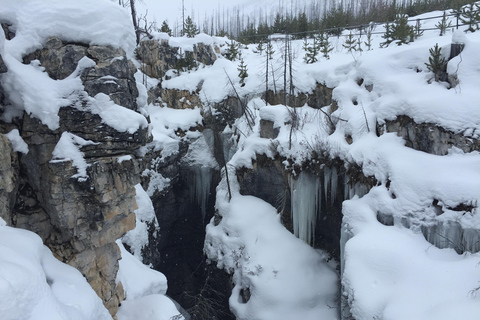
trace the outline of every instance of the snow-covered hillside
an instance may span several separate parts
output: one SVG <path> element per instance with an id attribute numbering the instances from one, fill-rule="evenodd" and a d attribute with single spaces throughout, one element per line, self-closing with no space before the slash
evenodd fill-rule
<path id="1" fill-rule="evenodd" d="M 198 63 L 190 71 L 170 69 L 156 79 L 145 74 L 154 67 L 140 58 L 128 10 L 109 0 L 67 1 L 2 1 L 0 19 L 15 36 L 9 39 L 0 31 L 0 55 L 6 69 L 0 76 L 1 132 L 11 169 L 1 166 L 0 195 L 13 191 L 34 204 L 35 216 L 27 210 L 26 226 L 32 226 L 64 261 L 75 264 L 84 274 L 57 260 L 33 232 L 12 228 L 0 217 L 0 319 L 108 319 L 118 310 L 118 319 L 184 319 L 176 304 L 166 296 L 167 280 L 163 274 L 142 264 L 146 250 L 158 250 L 157 241 L 167 247 L 198 236 L 189 231 L 176 233 L 165 230 L 189 222 L 202 229 L 207 217 L 213 217 L 207 226 L 203 250 L 209 262 L 226 272 L 234 284 L 229 300 L 230 310 L 238 320 L 344 319 L 425 320 L 479 319 L 480 315 L 480 217 L 477 210 L 480 197 L 480 34 L 450 29 L 441 37 L 438 30 L 429 30 L 409 44 L 380 47 L 385 26 L 377 25 L 370 50 L 347 52 L 345 46 L 348 32 L 329 38 L 333 47 L 329 60 L 318 53 L 318 62 L 308 64 L 304 61 L 305 49 L 314 40 L 293 40 L 289 49 L 280 35 L 273 41 L 271 58 L 255 44 L 239 45 L 239 56 L 231 61 L 225 58 L 232 40 L 200 34 L 193 38 L 176 38 L 156 32 L 149 41 L 170 50 L 172 67 L 187 53 L 201 50 L 212 56 L 209 63 Z M 48 73 L 51 67 L 37 59 L 25 63 L 24 57 L 47 46 L 54 53 L 50 38 L 83 54 L 64 78 L 57 79 Z M 426 64 L 436 43 L 448 61 L 445 81 L 436 82 Z M 278 177 L 259 184 L 264 189 L 256 195 L 248 185 L 266 177 L 261 175 L 277 173 Z M 94 70 L 101 90 L 93 91 L 87 71 Z M 201 216 L 162 217 L 177 212 L 198 211 Z M 218 180 L 215 208 L 209 206 L 210 192 Z M 240 58 L 246 63 L 248 77 L 240 79 Z M 434 29 L 437 18 L 422 21 L 422 28 Z M 452 43 L 463 49 L 459 55 L 450 56 Z M 128 103 L 117 97 L 118 91 L 129 91 Z M 269 203 L 259 198 L 270 191 L 275 199 Z M 94 287 L 100 281 L 108 282 L 95 293 L 85 279 Z M 432 12 L 415 18 L 438 17 L 444 12 Z M 156 57 L 159 66 L 168 65 L 166 57 Z M 339 241 L 327 244 L 322 232 Z M 294 93 L 295 101 L 286 106 L 294 98 L 285 96 L 284 89 Z M 183 269 L 182 263 L 173 261 L 171 269 Z M 17 213 L 7 223 L 15 224 L 22 212 Z M 113 300 L 113 313 L 105 308 Z M 85 258 L 90 251 L 94 252 L 92 260 Z M 22 182 L 9 183 L 21 175 Z M 44 177 L 50 184 L 42 189 Z M 61 198 L 60 211 L 54 204 Z M 179 178 L 186 167 L 190 172 Z M 108 265 L 108 276 L 101 271 Z"/>
<path id="2" fill-rule="evenodd" d="M 304 64 L 303 59 L 302 41 L 293 41 L 294 63 L 294 84 L 296 92 L 312 92 L 317 82 L 333 88 L 333 99 L 337 102 L 338 110 L 325 105 L 323 111 L 306 106 L 294 109 L 281 105 L 267 105 L 260 97 L 265 89 L 265 54 L 258 53 L 254 45 L 243 46 L 241 52 L 249 73 L 244 86 L 239 85 L 238 70 L 239 60 L 232 62 L 220 57 L 215 64 L 163 81 L 163 88 L 197 91 L 205 106 L 221 101 L 234 93 L 225 73 L 232 79 L 239 94 L 249 99 L 248 106 L 255 119 L 255 126 L 250 129 L 244 117 L 225 131 L 238 133 L 236 152 L 228 163 L 235 168 L 252 168 L 257 155 L 283 156 L 295 182 L 301 175 L 299 168 L 320 153 L 331 159 L 340 159 L 347 166 L 358 165 L 365 176 L 375 177 L 376 184 L 369 192 L 361 186 L 345 185 L 343 212 L 341 270 L 343 304 L 342 316 L 358 319 L 476 319 L 480 313 L 476 289 L 480 280 L 477 266 L 479 259 L 478 250 L 480 221 L 477 211 L 480 186 L 480 154 L 476 151 L 463 151 L 453 144 L 446 154 L 432 154 L 407 147 L 404 140 L 392 132 L 385 132 L 385 123 L 405 115 L 415 122 L 437 126 L 471 141 L 477 140 L 480 128 L 479 87 L 480 74 L 478 53 L 480 49 L 480 35 L 451 30 L 442 38 L 437 31 L 427 31 L 411 44 L 380 49 L 381 36 L 374 37 L 372 51 L 347 53 L 342 46 L 344 37 L 331 39 L 335 48 L 329 60 L 321 57 L 316 64 Z M 283 262 L 269 256 L 262 247 L 267 235 L 277 234 L 268 227 L 260 227 L 261 239 L 251 226 L 260 223 L 269 210 L 259 203 L 250 207 L 250 200 L 241 196 L 234 190 L 228 204 L 225 178 L 218 188 L 217 208 L 221 223 L 217 218 L 208 226 L 205 248 L 208 257 L 232 274 L 236 285 L 229 304 L 239 319 L 274 319 L 289 318 L 288 312 L 280 308 L 270 314 L 267 306 L 288 305 L 281 299 L 287 299 L 297 314 L 309 318 L 304 312 L 316 312 L 317 319 L 322 313 L 312 304 L 301 310 L 294 308 L 296 293 L 292 283 L 255 270 L 255 265 L 274 270 L 288 269 Z M 292 217 L 296 234 L 306 241 L 312 238 L 317 217 L 305 213 L 309 202 L 314 208 L 324 189 L 326 197 L 331 184 L 336 186 L 336 177 L 318 183 L 302 180 L 303 188 L 292 186 L 292 193 L 298 188 L 302 212 L 294 212 Z M 449 83 L 432 81 L 433 75 L 427 68 L 429 50 L 438 42 L 444 57 L 449 58 L 451 42 L 465 44 L 463 52 L 449 61 L 447 72 L 459 80 L 454 88 Z M 275 42 L 271 68 L 280 75 L 270 78 L 269 89 L 283 88 L 283 42 Z M 278 138 L 270 139 L 260 138 L 260 119 L 272 121 L 279 130 Z M 296 283 L 308 282 L 310 263 L 306 263 L 296 275 Z M 287 261 L 302 261 L 301 249 L 288 255 Z M 312 298 L 329 291 L 327 285 L 309 293 Z M 222 51 L 227 48 L 226 39 L 213 38 Z M 291 131 L 292 113 L 301 121 L 297 128 Z M 325 124 L 327 113 L 335 126 L 331 132 Z M 383 225 L 379 220 L 385 216 L 390 217 L 392 226 Z M 432 18 L 425 23 L 424 28 L 432 27 L 438 22 Z M 278 295 L 266 289 L 279 285 Z M 252 222 L 248 221 L 253 210 L 259 210 Z M 420 17 L 439 16 L 439 11 Z M 307 190 L 317 190 L 317 196 L 312 196 Z M 271 244 L 270 251 L 282 252 Z M 320 268 L 316 271 L 324 275 L 329 273 Z M 230 174 L 230 180 L 235 179 L 234 169 Z M 281 245 L 283 240 L 276 240 L 275 245 Z"/>

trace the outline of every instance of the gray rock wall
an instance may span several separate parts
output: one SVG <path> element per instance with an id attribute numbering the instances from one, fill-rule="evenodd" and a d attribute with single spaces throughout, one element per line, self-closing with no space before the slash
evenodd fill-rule
<path id="1" fill-rule="evenodd" d="M 37 119 L 27 114 L 11 124 L 0 123 L 0 216 L 12 226 L 27 229 L 38 233 L 57 258 L 77 268 L 86 278 L 113 316 L 124 297 L 123 286 L 115 283 L 120 253 L 115 241 L 135 227 L 135 185 L 140 182 L 140 162 L 135 155 L 138 149 L 149 141 L 148 128 L 141 128 L 134 133 L 120 132 L 109 126 L 97 115 L 88 111 L 81 96 L 74 105 L 61 108 L 59 114 L 59 129 L 51 130 Z M 84 70 L 81 77 L 86 93 L 91 96 L 101 93 L 108 95 L 115 103 L 131 110 L 138 111 L 136 100 L 138 95 L 134 74 L 136 70 L 122 50 L 106 46 L 89 46 L 81 44 L 66 43 L 56 38 L 50 38 L 43 49 L 36 51 L 23 58 L 25 64 L 37 59 L 52 79 L 64 79 L 75 70 L 80 59 L 87 57 L 95 62 L 95 66 Z M 97 143 L 80 148 L 87 164 L 86 177 L 79 179 L 75 177 L 77 169 L 70 160 L 52 162 L 52 153 L 64 131 Z M 30 150 L 27 154 L 16 154 L 3 134 L 16 127 Z M 0 100 L 7 100 L 0 87 Z"/>

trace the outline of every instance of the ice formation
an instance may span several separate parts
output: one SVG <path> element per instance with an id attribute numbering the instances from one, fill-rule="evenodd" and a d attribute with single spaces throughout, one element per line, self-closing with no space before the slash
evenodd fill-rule
<path id="1" fill-rule="evenodd" d="M 309 244 L 313 244 L 315 235 L 315 229 L 321 210 L 321 181 L 315 176 L 301 171 L 296 178 L 290 176 L 291 204 L 291 211 L 293 223 L 293 228 L 295 236 Z"/>

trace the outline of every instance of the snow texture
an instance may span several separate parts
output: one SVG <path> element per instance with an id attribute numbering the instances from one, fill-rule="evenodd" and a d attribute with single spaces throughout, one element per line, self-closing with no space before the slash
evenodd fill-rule
<path id="1" fill-rule="evenodd" d="M 0 314 L 3 320 L 17 320 L 21 319 L 36 320 L 50 319 L 55 320 L 87 320 L 96 319 L 101 320 L 112 318 L 103 305 L 101 300 L 86 281 L 79 271 L 57 260 L 47 247 L 43 246 L 41 239 L 34 233 L 24 230 L 11 228 L 0 223 Z"/>
<path id="2" fill-rule="evenodd" d="M 377 123 L 381 128 L 386 120 L 393 120 L 402 115 L 410 117 L 417 123 L 426 123 L 472 140 L 478 140 L 480 131 L 480 55 L 480 35 L 476 33 L 450 32 L 440 38 L 438 30 L 431 30 L 410 44 L 379 49 L 380 35 L 373 36 L 373 50 L 349 54 L 341 47 L 345 37 L 331 38 L 334 48 L 330 60 L 321 57 L 318 63 L 307 65 L 303 63 L 302 41 L 293 41 L 296 90 L 311 93 L 318 82 L 332 88 L 338 109 L 325 106 L 321 110 L 331 114 L 329 119 L 320 111 L 306 105 L 295 110 L 282 105 L 272 106 L 257 98 L 251 99 L 248 106 L 255 119 L 255 125 L 251 130 L 244 118 L 236 120 L 232 132 L 243 132 L 237 135 L 237 151 L 228 163 L 230 168 L 252 168 L 257 153 L 272 157 L 277 153 L 286 158 L 285 166 L 294 175 L 291 181 L 294 233 L 308 243 L 314 234 L 313 222 L 320 218 L 313 213 L 320 197 L 333 204 L 337 193 L 328 190 L 344 190 L 341 267 L 342 294 L 345 304 L 342 308 L 345 317 L 350 311 L 356 319 L 476 319 L 480 313 L 477 300 L 480 277 L 478 269 L 479 254 L 466 252 L 480 250 L 478 203 L 480 199 L 480 152 L 466 153 L 452 146 L 447 155 L 433 155 L 406 147 L 405 141 L 394 133 L 376 134 Z M 217 190 L 217 209 L 222 218 L 208 224 L 205 251 L 218 266 L 234 274 L 235 289 L 230 300 L 231 308 L 239 319 L 280 319 L 289 313 L 281 308 L 277 314 L 269 314 L 269 308 L 258 301 L 267 301 L 274 306 L 280 294 L 290 291 L 279 289 L 264 295 L 263 286 L 271 285 L 266 266 L 274 263 L 273 253 L 282 251 L 275 246 L 286 238 L 269 245 L 268 254 L 260 250 L 262 241 L 270 237 L 273 220 L 263 225 L 262 211 L 276 213 L 259 200 L 234 194 L 231 201 L 227 202 L 226 187 L 224 180 Z M 220 58 L 213 66 L 166 81 L 166 86 L 194 91 L 199 81 L 204 81 L 200 96 L 206 96 L 209 101 L 219 101 L 231 94 L 228 86 L 222 87 L 217 84 L 227 72 L 235 83 L 237 63 Z M 375 178 L 378 184 L 370 191 L 361 183 L 344 179 L 347 183 L 342 187 L 337 169 L 317 165 L 324 171 L 321 183 L 294 170 L 292 165 L 300 165 L 311 160 L 314 154 L 360 167 L 365 176 Z M 426 67 L 430 50 L 437 42 L 445 56 L 449 55 L 451 42 L 466 44 L 463 52 L 448 62 L 447 72 L 459 81 L 456 86 L 432 81 L 433 75 Z M 265 87 L 263 70 L 265 57 L 253 52 L 255 46 L 242 47 L 242 55 L 250 71 L 244 88 L 238 86 L 238 91 L 251 97 L 260 96 Z M 259 119 L 272 121 L 279 130 L 279 136 L 273 140 L 260 138 Z M 272 69 L 279 69 L 282 41 L 275 41 Z M 310 308 L 295 309 L 295 297 L 281 305 L 296 311 L 296 319 Z M 298 265 L 294 279 L 301 282 L 307 264 Z M 300 251 L 285 254 L 289 261 L 302 261 Z M 432 19 L 421 22 L 424 28 L 434 28 L 438 20 Z M 257 252 L 262 252 L 261 272 L 255 271 Z M 249 287 L 252 295 L 246 304 L 241 295 Z M 280 76 L 276 83 L 270 82 L 270 89 L 284 87 Z M 292 131 L 291 115 L 296 113 L 299 123 Z M 432 12 L 421 17 L 441 16 L 443 12 Z M 385 218 L 390 221 L 393 226 L 386 226 L 378 221 Z M 376 32 L 384 31 L 384 26 L 377 26 Z M 236 177 L 232 169 L 229 177 Z M 260 224 L 263 229 L 255 233 Z"/>
<path id="3" fill-rule="evenodd" d="M 142 187 L 140 183 L 135 186 L 136 191 L 136 195 L 135 197 L 138 208 L 135 212 L 136 216 L 136 224 L 134 229 L 127 232 L 122 238 L 122 242 L 128 245 L 134 256 L 140 261 L 142 261 L 142 250 L 148 243 L 148 232 L 149 224 L 154 226 L 154 228 L 159 228 L 152 201 L 146 191 Z"/>
<path id="4" fill-rule="evenodd" d="M 332 266 L 326 263 L 323 251 L 315 250 L 297 238 L 282 226 L 275 208 L 257 197 L 240 195 L 237 184 L 233 183 L 232 190 L 232 198 L 229 202 L 224 179 L 218 189 L 216 206 L 221 219 L 217 226 L 213 219 L 207 227 L 207 231 L 204 250 L 208 258 L 217 263 L 217 267 L 225 270 L 233 276 L 234 287 L 229 302 L 232 311 L 239 320 L 248 319 L 277 319 L 281 320 L 302 319 L 338 319 L 337 311 L 334 307 L 337 290 L 338 277 Z M 234 177 L 234 170 L 229 173 Z"/>
<path id="5" fill-rule="evenodd" d="M 76 178 L 82 181 L 88 179 L 87 170 L 88 165 L 84 157 L 84 153 L 80 150 L 82 146 L 93 145 L 98 144 L 89 140 L 84 140 L 84 139 L 73 134 L 68 132 L 63 132 L 61 137 L 54 149 L 52 153 L 52 159 L 50 162 L 54 163 L 56 162 L 71 161 L 73 166 L 77 168 L 77 174 L 73 175 L 72 178 Z"/>
<path id="6" fill-rule="evenodd" d="M 13 149 L 16 152 L 20 152 L 24 154 L 27 154 L 29 150 L 27 145 L 22 138 L 19 133 L 18 129 L 14 129 L 5 135 L 10 141 L 12 143 Z"/>
<path id="7" fill-rule="evenodd" d="M 117 276 L 117 280 L 122 282 L 126 295 L 126 300 L 134 300 L 148 295 L 157 294 L 165 295 L 167 288 L 167 280 L 163 274 L 159 272 L 149 268 L 143 264 L 126 250 L 120 240 L 117 240 L 117 244 L 120 249 L 122 258 L 119 262 L 119 270 Z"/>

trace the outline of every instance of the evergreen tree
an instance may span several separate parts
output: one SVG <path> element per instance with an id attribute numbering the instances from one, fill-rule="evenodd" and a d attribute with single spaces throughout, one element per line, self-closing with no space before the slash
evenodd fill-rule
<path id="1" fill-rule="evenodd" d="M 372 37 L 373 25 L 371 25 L 367 28 L 366 33 L 366 41 L 364 43 L 366 46 L 367 47 L 367 51 L 370 51 L 372 46 Z"/>
<path id="2" fill-rule="evenodd" d="M 349 53 L 353 51 L 354 51 L 358 50 L 356 49 L 357 41 L 353 36 L 352 32 L 350 32 L 348 36 L 345 40 L 344 44 L 341 45 L 345 48 L 346 48 Z"/>
<path id="3" fill-rule="evenodd" d="M 275 33 L 284 33 L 286 29 L 286 19 L 284 19 L 284 17 L 279 14 L 281 13 L 277 13 L 272 27 L 272 32 Z"/>
<path id="4" fill-rule="evenodd" d="M 240 80 L 239 82 L 243 88 L 244 84 L 245 86 L 245 78 L 249 77 L 248 76 L 247 70 L 248 71 L 247 67 L 244 62 L 244 60 L 242 57 L 240 60 L 240 63 L 237 69 L 239 72 L 238 77 L 239 75 Z"/>
<path id="5" fill-rule="evenodd" d="M 445 10 L 443 14 L 442 20 L 438 22 L 438 23 L 434 26 L 440 30 L 440 36 L 442 36 L 446 33 L 447 29 L 451 27 L 451 21 L 449 21 L 446 15 L 446 14 Z"/>
<path id="6" fill-rule="evenodd" d="M 217 32 L 216 36 L 219 37 L 229 37 L 229 34 L 223 29 L 221 29 L 221 30 Z"/>
<path id="7" fill-rule="evenodd" d="M 380 47 L 383 48 L 384 46 L 388 46 L 393 40 L 392 26 L 391 25 L 388 21 L 385 25 L 385 32 L 382 36 L 383 40 L 384 39 L 386 40 L 380 44 Z"/>
<path id="8" fill-rule="evenodd" d="M 320 43 L 318 39 L 314 36 L 313 39 L 313 43 L 311 44 L 308 43 L 307 39 L 305 39 L 303 49 L 305 50 L 305 54 L 304 59 L 305 63 L 310 64 L 317 62 L 318 60 L 316 56 L 320 51 Z"/>
<path id="9" fill-rule="evenodd" d="M 298 18 L 298 27 L 296 32 L 297 32 L 301 35 L 305 35 L 305 34 L 309 29 L 309 24 L 307 16 L 305 12 L 301 12 Z"/>
<path id="10" fill-rule="evenodd" d="M 190 16 L 188 16 L 185 21 L 184 34 L 185 35 L 189 38 L 192 38 L 199 34 L 199 30 L 193 21 Z"/>
<path id="11" fill-rule="evenodd" d="M 231 61 L 232 61 L 236 60 L 239 54 L 239 50 L 240 44 L 236 42 L 233 40 L 231 40 L 230 43 L 225 43 L 227 44 L 227 48 L 225 54 L 224 54 L 227 59 Z"/>
<path id="12" fill-rule="evenodd" d="M 175 72 L 178 76 L 181 72 L 189 71 L 197 67 L 197 64 L 193 57 L 193 56 L 192 52 L 188 52 L 186 53 L 180 48 L 178 53 L 177 55 L 177 59 L 175 67 Z"/>
<path id="13" fill-rule="evenodd" d="M 356 51 L 363 52 L 361 37 L 359 37 L 358 39 L 357 37 L 356 46 Z"/>
<path id="14" fill-rule="evenodd" d="M 421 28 L 421 24 L 420 19 L 418 19 L 416 24 L 414 28 L 414 38 L 416 39 L 423 35 L 424 32 Z"/>
<path id="15" fill-rule="evenodd" d="M 480 7 L 479 5 L 473 2 L 471 2 L 471 3 L 461 8 L 460 17 L 461 22 L 468 25 L 468 29 L 466 31 L 474 32 L 479 29 L 480 15 L 480 10 L 479 12 Z"/>
<path id="16" fill-rule="evenodd" d="M 323 32 L 322 31 L 319 35 L 320 49 L 320 51 L 326 59 L 330 59 L 329 54 L 333 49 L 329 40 L 329 37 Z"/>
<path id="17" fill-rule="evenodd" d="M 273 55 L 275 52 L 273 48 L 273 46 L 270 41 L 269 41 L 267 45 L 266 51 L 267 57 L 267 59 L 273 59 Z"/>
<path id="18" fill-rule="evenodd" d="M 260 41 L 257 46 L 256 48 L 257 52 L 261 55 L 265 49 L 264 44 L 264 42 L 262 41 Z"/>
<path id="19" fill-rule="evenodd" d="M 172 31 L 169 26 L 166 20 L 164 20 L 160 29 L 160 33 L 161 32 L 167 33 L 170 36 L 172 36 Z"/>
<path id="20" fill-rule="evenodd" d="M 397 45 L 407 44 L 414 41 L 415 35 L 415 27 L 408 25 L 408 16 L 404 14 L 399 14 L 391 25 L 388 21 L 385 26 L 386 30 L 385 34 L 382 36 L 386 41 L 380 44 L 381 47 L 388 46 L 392 41 L 397 41 Z"/>
<path id="21" fill-rule="evenodd" d="M 435 81 L 439 81 L 443 79 L 446 74 L 447 61 L 446 61 L 445 57 L 442 57 L 441 50 L 442 49 L 438 47 L 438 42 L 433 48 L 429 49 L 430 55 L 429 59 L 429 63 L 425 63 L 425 64 L 429 70 L 434 73 L 435 77 Z"/>

